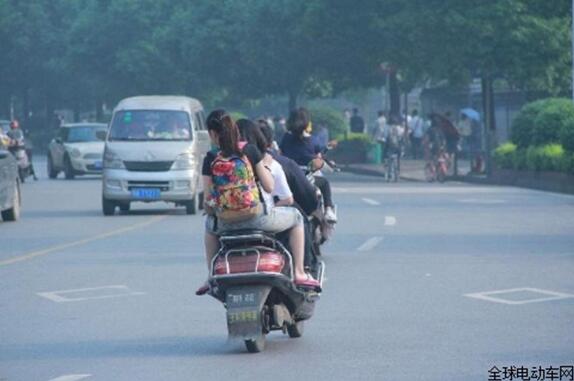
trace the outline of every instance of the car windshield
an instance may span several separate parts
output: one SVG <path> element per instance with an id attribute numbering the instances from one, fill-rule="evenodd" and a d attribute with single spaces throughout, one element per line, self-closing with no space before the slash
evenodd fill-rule
<path id="1" fill-rule="evenodd" d="M 3 132 L 5 133 L 9 131 L 10 127 L 10 121 L 8 120 L 0 120 L 0 132 L 4 131 Z"/>
<path id="2" fill-rule="evenodd" d="M 103 140 L 97 137 L 97 131 L 106 131 L 106 126 L 99 126 L 88 125 L 70 128 L 67 135 L 66 142 L 70 143 L 83 142 L 88 142 L 99 141 Z"/>
<path id="3" fill-rule="evenodd" d="M 114 117 L 110 131 L 109 140 L 138 141 L 188 141 L 192 139 L 190 119 L 185 111 L 153 110 L 127 110 L 117 112 Z"/>

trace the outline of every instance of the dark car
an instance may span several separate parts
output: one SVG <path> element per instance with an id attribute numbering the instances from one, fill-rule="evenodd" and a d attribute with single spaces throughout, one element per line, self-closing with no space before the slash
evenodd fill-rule
<path id="1" fill-rule="evenodd" d="M 13 156 L 7 149 L 5 145 L 5 140 L 0 138 L 0 211 L 3 221 L 14 221 L 18 220 L 20 213 L 21 200 L 20 193 L 20 184 L 18 174 L 18 168 L 16 160 Z"/>

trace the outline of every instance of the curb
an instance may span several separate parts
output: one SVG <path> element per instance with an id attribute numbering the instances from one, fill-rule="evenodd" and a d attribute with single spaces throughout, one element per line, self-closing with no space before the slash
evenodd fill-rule
<path id="1" fill-rule="evenodd" d="M 362 175 L 385 178 L 384 172 L 370 169 L 352 167 L 348 166 L 345 166 L 341 168 L 344 172 Z M 416 182 L 425 182 L 421 179 L 407 175 L 400 174 L 400 179 L 407 181 Z"/>

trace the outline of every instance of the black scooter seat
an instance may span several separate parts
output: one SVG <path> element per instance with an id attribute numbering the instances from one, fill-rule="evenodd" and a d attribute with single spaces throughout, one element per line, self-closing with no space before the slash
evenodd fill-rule
<path id="1" fill-rule="evenodd" d="M 250 236 L 257 235 L 262 236 L 260 235 L 270 238 L 274 238 L 274 234 L 260 230 L 244 229 L 240 229 L 242 230 L 233 230 L 222 232 L 220 236 L 223 240 L 227 237 L 232 237 L 234 238 L 240 236 Z"/>

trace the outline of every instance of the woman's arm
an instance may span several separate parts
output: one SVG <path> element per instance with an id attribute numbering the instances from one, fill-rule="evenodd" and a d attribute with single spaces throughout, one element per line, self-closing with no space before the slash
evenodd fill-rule
<path id="1" fill-rule="evenodd" d="M 265 164 L 263 159 L 256 165 L 255 170 L 260 182 L 263 189 L 268 193 L 272 193 L 274 186 L 274 182 L 273 177 L 269 168 Z"/>
<path id="2" fill-rule="evenodd" d="M 291 206 L 294 202 L 293 196 L 290 196 L 290 197 L 280 200 L 275 203 L 275 206 Z"/>
<path id="3" fill-rule="evenodd" d="M 204 209 L 207 215 L 214 215 L 215 212 L 213 208 L 210 204 L 212 192 L 212 185 L 213 187 L 211 176 L 206 176 L 204 175 L 202 176 L 203 186 L 204 197 L 203 204 Z"/>

